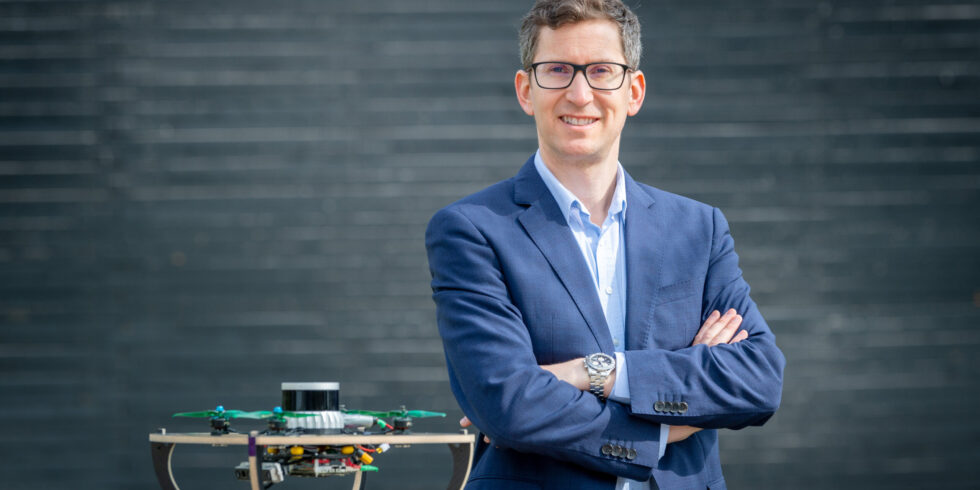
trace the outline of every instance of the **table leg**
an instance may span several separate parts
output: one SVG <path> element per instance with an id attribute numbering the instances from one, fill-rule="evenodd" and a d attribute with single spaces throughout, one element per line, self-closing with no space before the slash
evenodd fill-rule
<path id="1" fill-rule="evenodd" d="M 172 474 L 171 457 L 176 443 L 167 443 L 151 442 L 151 454 L 156 475 L 161 489 L 164 490 L 180 490 Z"/>
<path id="2" fill-rule="evenodd" d="M 450 450 L 452 455 L 453 464 L 451 480 L 447 490 L 462 490 L 466 484 L 472 463 L 474 446 L 474 440 L 467 443 L 452 443 L 448 444 Z"/>

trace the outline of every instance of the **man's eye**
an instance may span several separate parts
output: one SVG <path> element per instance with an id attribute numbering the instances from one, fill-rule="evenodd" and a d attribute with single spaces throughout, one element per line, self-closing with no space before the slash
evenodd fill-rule
<path id="1" fill-rule="evenodd" d="M 612 73 L 612 68 L 607 65 L 595 65 L 590 68 L 590 73 L 597 75 L 606 75 Z"/>
<path id="2" fill-rule="evenodd" d="M 542 74 L 555 75 L 562 75 L 567 74 L 571 72 L 571 68 L 561 64 L 546 64 L 541 66 L 539 70 Z"/>

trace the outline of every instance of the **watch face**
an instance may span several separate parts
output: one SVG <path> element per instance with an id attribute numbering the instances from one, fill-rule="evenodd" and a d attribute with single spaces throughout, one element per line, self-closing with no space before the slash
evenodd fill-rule
<path id="1" fill-rule="evenodd" d="M 613 357 L 603 353 L 599 353 L 588 356 L 586 359 L 588 365 L 594 369 L 603 371 L 612 369 L 615 365 L 615 360 Z"/>

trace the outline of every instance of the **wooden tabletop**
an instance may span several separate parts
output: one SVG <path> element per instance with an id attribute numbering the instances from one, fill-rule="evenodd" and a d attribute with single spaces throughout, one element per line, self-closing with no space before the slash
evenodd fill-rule
<path id="1" fill-rule="evenodd" d="M 373 435 L 341 434 L 261 435 L 256 438 L 256 445 L 333 445 L 356 444 L 427 444 L 470 443 L 474 441 L 475 434 L 467 433 L 411 433 L 409 434 L 377 434 Z M 200 433 L 149 433 L 149 442 L 180 444 L 237 445 L 248 445 L 248 435 L 239 433 L 218 435 L 202 432 Z"/>

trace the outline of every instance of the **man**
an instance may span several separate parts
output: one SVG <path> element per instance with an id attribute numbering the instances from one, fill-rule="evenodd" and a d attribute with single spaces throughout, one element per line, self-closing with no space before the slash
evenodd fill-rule
<path id="1" fill-rule="evenodd" d="M 727 223 L 718 209 L 632 181 L 619 164 L 620 135 L 627 117 L 638 113 L 645 95 L 645 78 L 638 69 L 640 45 L 638 19 L 618 0 L 539 0 L 522 23 L 521 40 L 523 69 L 515 75 L 517 98 L 524 111 L 535 118 L 539 148 L 516 176 L 444 208 L 431 219 L 426 237 L 439 330 L 444 342 L 451 387 L 465 415 L 482 433 L 467 489 L 568 489 L 725 488 L 718 454 L 717 429 L 761 425 L 775 412 L 780 399 L 784 361 L 741 276 Z"/>

